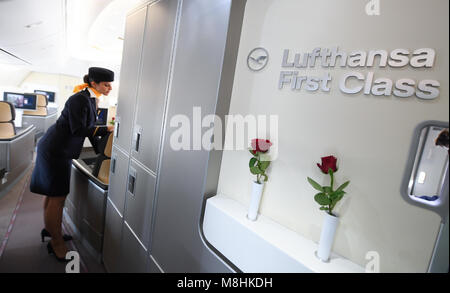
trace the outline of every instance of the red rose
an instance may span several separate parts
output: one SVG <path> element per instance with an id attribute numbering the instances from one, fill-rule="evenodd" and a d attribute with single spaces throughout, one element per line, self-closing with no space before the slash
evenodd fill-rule
<path id="1" fill-rule="evenodd" d="M 115 119 L 115 117 L 112 117 L 113 122 Z"/>
<path id="2" fill-rule="evenodd" d="M 256 152 L 266 153 L 269 149 L 272 144 L 269 140 L 261 139 L 253 139 L 251 143 L 253 155 L 254 154 L 258 153 Z"/>
<path id="3" fill-rule="evenodd" d="M 337 170 L 337 165 L 336 167 L 337 159 L 337 158 L 333 156 L 329 156 L 327 157 L 323 157 L 321 158 L 322 162 L 322 164 L 321 166 L 318 162 L 317 164 L 318 166 L 324 174 L 328 174 L 328 170 L 331 168 L 335 173 Z"/>

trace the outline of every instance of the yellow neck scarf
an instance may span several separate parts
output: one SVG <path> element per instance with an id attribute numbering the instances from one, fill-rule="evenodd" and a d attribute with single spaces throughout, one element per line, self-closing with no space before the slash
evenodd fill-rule
<path id="1" fill-rule="evenodd" d="M 88 83 L 84 83 L 84 84 L 79 85 L 74 88 L 73 92 L 76 93 L 89 87 L 94 93 L 98 99 L 101 95 L 102 94 L 93 88 L 91 86 L 90 88 Z"/>

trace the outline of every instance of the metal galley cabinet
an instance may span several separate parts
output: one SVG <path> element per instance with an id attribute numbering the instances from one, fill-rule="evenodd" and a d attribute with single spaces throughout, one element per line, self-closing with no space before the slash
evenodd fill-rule
<path id="1" fill-rule="evenodd" d="M 108 272 L 234 272 L 233 265 L 221 258 L 202 236 L 201 219 L 206 197 L 216 193 L 222 151 L 194 150 L 177 151 L 171 148 L 170 135 L 177 130 L 170 127 L 171 118 L 178 115 L 185 115 L 193 122 L 193 107 L 201 107 L 201 116 L 215 114 L 222 118 L 228 113 L 246 0 L 155 0 L 131 12 L 127 18 L 117 113 L 110 173 L 110 183 L 106 214 L 103 250 L 103 261 Z"/>

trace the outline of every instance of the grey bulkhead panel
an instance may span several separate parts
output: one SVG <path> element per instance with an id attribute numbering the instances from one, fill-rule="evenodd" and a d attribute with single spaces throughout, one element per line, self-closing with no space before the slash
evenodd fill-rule
<path id="1" fill-rule="evenodd" d="M 104 224 L 104 220 L 106 200 L 106 191 L 100 188 L 92 181 L 88 181 L 88 187 L 87 192 L 82 195 L 83 209 L 81 213 L 82 218 L 94 232 L 98 234 L 103 235 Z"/>
<path id="2" fill-rule="evenodd" d="M 124 220 L 137 237 L 139 241 L 143 244 L 146 249 L 148 249 L 148 245 L 151 228 L 151 216 L 153 208 L 154 195 L 156 180 L 155 175 L 150 173 L 133 160 L 130 163 L 126 196 L 126 206 L 124 216 Z"/>
<path id="3" fill-rule="evenodd" d="M 122 218 L 110 200 L 108 199 L 105 231 L 104 252 L 104 260 L 106 268 L 110 272 L 144 273 L 145 271 L 151 222 L 151 212 L 153 208 L 153 202 L 156 177 L 136 162 L 132 160 L 130 163 L 129 170 L 127 177 L 126 206 L 124 212 L 124 218 Z"/>
<path id="4" fill-rule="evenodd" d="M 217 178 L 212 178 L 206 173 L 211 172 L 217 175 L 220 168 L 220 160 L 215 160 L 216 165 L 208 164 L 212 153 L 205 150 L 189 151 L 174 151 L 170 145 L 171 134 L 178 129 L 168 127 L 171 117 L 181 114 L 186 115 L 192 121 L 193 107 L 201 106 L 202 116 L 216 113 L 229 106 L 233 78 L 246 1 L 232 0 L 211 1 L 207 0 L 190 0 L 182 2 L 182 9 L 168 106 L 162 156 L 159 169 L 157 189 L 157 200 L 154 218 L 154 228 L 152 233 L 151 256 L 164 272 L 233 272 L 232 268 L 221 259 L 206 245 L 201 235 L 201 216 L 207 185 L 210 191 L 217 188 Z M 154 262 L 150 271 L 156 271 Z M 202 134 L 207 130 L 203 128 Z M 226 84 L 229 88 L 223 88 Z"/>
<path id="5" fill-rule="evenodd" d="M 114 143 L 129 154 L 131 145 L 132 130 L 134 122 L 134 118 L 135 104 L 137 92 L 140 63 L 146 14 L 147 9 L 144 7 L 128 17 L 126 26 L 124 46 L 123 51 L 123 60 L 121 70 L 119 94 L 116 117 L 116 125 Z"/>
<path id="6" fill-rule="evenodd" d="M 158 12 L 174 16 L 177 4 L 182 2 L 181 25 L 174 68 L 170 109 L 166 115 L 187 114 L 190 118 L 193 106 L 202 106 L 203 115 L 227 111 L 230 98 L 245 1 L 230 1 L 191 0 L 187 1 L 165 0 L 148 6 L 130 15 L 127 20 L 127 34 L 128 46 L 135 49 L 124 49 L 124 66 L 126 77 L 122 77 L 118 108 L 119 124 L 119 138 L 113 142 L 116 147 L 129 152 L 132 140 L 131 127 L 124 126 L 124 122 L 133 125 L 134 115 L 138 115 L 136 126 L 141 126 L 141 149 L 147 149 L 146 138 L 153 138 L 153 148 L 149 147 L 149 153 L 141 156 L 134 151 L 133 155 L 140 163 L 129 161 L 128 153 L 121 158 L 121 166 L 128 169 L 127 174 L 111 174 L 110 196 L 107 203 L 103 260 L 108 272 L 141 272 L 146 271 L 185 272 L 228 272 L 233 271 L 207 247 L 200 236 L 200 220 L 205 191 L 204 184 L 208 167 L 208 191 L 217 187 L 217 177 L 209 174 L 218 174 L 220 159 L 208 164 L 208 157 L 213 156 L 205 151 L 172 153 L 169 145 L 170 131 L 164 138 L 166 145 L 162 146 L 166 154 L 161 163 L 167 167 L 167 173 L 161 172 L 163 177 L 156 215 L 152 215 L 155 178 L 154 170 L 158 173 L 157 167 L 158 148 L 166 93 L 164 87 L 145 87 L 148 78 L 158 78 L 160 83 L 167 82 L 167 75 L 157 76 L 153 68 L 147 68 L 150 57 L 141 62 L 140 47 L 146 13 L 152 14 Z M 147 133 L 143 128 L 155 120 L 147 119 L 146 108 L 154 104 L 161 121 L 158 126 L 158 120 Z M 141 84 L 137 109 L 143 109 L 138 113 L 134 111 L 134 96 L 127 94 L 124 88 L 132 89 Z M 125 191 L 129 186 L 129 173 L 136 174 L 134 196 Z M 144 93 L 150 90 L 159 91 L 164 97 L 155 96 L 147 101 Z M 153 47 L 156 56 L 162 56 L 157 50 L 171 50 L 161 45 Z M 138 70 L 131 70 L 130 62 L 137 67 L 141 66 L 143 74 L 142 79 Z M 123 213 L 115 204 L 122 205 L 121 194 L 126 198 Z M 149 235 L 152 217 L 156 221 L 154 233 Z M 147 23 L 144 38 L 153 34 Z M 159 24 L 171 27 L 169 17 Z M 151 239 L 156 252 L 149 256 L 152 246 L 147 242 Z M 160 57 L 157 64 L 170 68 Z M 141 177 L 147 178 L 143 187 L 139 187 Z M 117 175 L 117 187 L 113 187 L 115 179 Z M 165 28 L 152 25 L 156 30 Z M 130 129 L 130 133 L 123 133 L 124 129 Z M 230 14 L 233 21 L 229 23 Z M 170 11 L 162 10 L 171 7 Z M 221 98 L 218 102 L 218 91 Z"/>
<path id="7" fill-rule="evenodd" d="M 107 271 L 111 273 L 116 273 L 121 272 L 122 257 L 120 252 L 121 250 L 123 219 L 109 199 L 108 198 L 106 206 L 105 227 L 104 233 L 103 254 L 103 262 Z"/>
<path id="8" fill-rule="evenodd" d="M 2 151 L 6 156 L 1 160 L 6 163 L 1 166 L 9 172 L 8 179 L 11 183 L 15 177 L 16 178 L 32 163 L 33 159 L 34 140 L 36 128 L 33 126 L 28 126 L 22 133 L 22 135 L 18 135 L 14 138 L 8 141 L 1 141 L 2 149 L 6 150 L 6 152 Z"/>
<path id="9" fill-rule="evenodd" d="M 136 134 L 131 137 L 131 151 L 132 157 L 129 161 L 127 173 L 124 178 L 119 180 L 120 190 L 116 193 L 120 195 L 123 191 L 125 207 L 123 211 L 123 224 L 119 254 L 121 259 L 119 270 L 123 272 L 145 272 L 150 238 L 153 204 L 156 181 L 157 162 L 158 162 L 168 79 L 178 4 L 178 0 L 166 0 L 153 3 L 147 6 L 147 17 L 145 23 L 143 51 L 140 63 L 141 73 L 133 78 L 139 79 L 139 93 L 136 102 L 136 109 L 134 114 L 136 118 Z M 136 139 L 139 132 L 139 140 Z"/>
<path id="10" fill-rule="evenodd" d="M 131 159 L 128 174 L 127 187 L 125 205 L 124 222 L 120 250 L 121 260 L 121 266 L 120 270 L 124 272 L 137 272 L 141 273 L 145 272 L 147 261 L 146 257 L 149 249 L 149 240 L 151 228 L 151 218 L 153 207 L 154 193 L 156 181 L 156 177 L 147 169 L 136 161 Z"/>
<path id="11" fill-rule="evenodd" d="M 88 180 L 86 180 L 86 176 L 77 170 L 76 166 L 72 165 L 71 170 L 70 191 L 67 197 L 65 206 L 67 207 L 67 211 L 72 221 L 76 227 L 81 227 L 82 219 L 81 209 L 82 203 L 82 196 L 87 192 L 88 188 Z"/>
<path id="12" fill-rule="evenodd" d="M 103 261 L 108 272 L 125 272 L 124 267 L 125 258 L 123 254 L 127 250 L 124 246 L 124 221 L 126 194 L 129 166 L 132 136 L 132 129 L 134 124 L 137 90 L 140 79 L 141 57 L 147 11 L 147 5 L 134 12 L 127 17 L 121 76 L 116 118 L 116 124 L 113 145 L 112 160 L 110 170 L 110 184 L 106 210 L 104 234 L 103 253 Z"/>
<path id="13" fill-rule="evenodd" d="M 89 244 L 91 248 L 95 249 L 96 253 L 101 253 L 102 247 L 102 242 L 104 230 L 104 220 L 107 191 L 99 187 L 74 165 L 72 165 L 71 174 L 70 192 L 65 203 L 66 212 L 69 216 L 71 221 L 75 226 L 80 234 L 80 240 Z"/>
<path id="14" fill-rule="evenodd" d="M 109 187 L 108 196 L 117 209 L 122 217 L 124 213 L 125 203 L 125 195 L 128 170 L 129 157 L 121 151 L 116 147 L 113 147 L 111 159 L 111 163 L 109 179 Z"/>
<path id="15" fill-rule="evenodd" d="M 147 11 L 147 7 L 145 6 L 127 17 L 121 74 L 118 103 L 117 108 L 115 134 L 113 145 L 112 161 L 110 171 L 110 181 L 109 192 L 106 209 L 103 250 L 103 261 L 108 272 L 126 272 L 124 269 L 124 245 L 123 240 L 125 204 L 125 196 L 127 184 L 132 136 L 136 103 L 137 90 L 138 86 L 141 62 L 141 55 Z"/>
<path id="16" fill-rule="evenodd" d="M 148 252 L 148 250 L 142 246 L 142 244 L 138 241 L 136 241 L 136 238 L 132 231 L 126 223 L 123 225 L 122 244 L 121 250 L 122 252 L 122 258 L 121 267 L 118 269 L 122 272 L 131 273 L 144 273 L 146 268 L 147 261 L 146 257 Z"/>
<path id="17" fill-rule="evenodd" d="M 36 128 L 36 133 L 37 135 L 41 134 L 42 135 L 47 131 L 49 127 L 56 123 L 58 117 L 58 113 L 53 113 L 46 116 L 39 116 L 23 115 L 22 122 L 23 127 L 27 127 L 30 125 L 34 125 Z"/>
<path id="18" fill-rule="evenodd" d="M 146 271 L 148 273 L 163 273 L 162 269 L 160 268 L 158 264 L 156 264 L 151 255 L 148 255 L 148 259 Z"/>
<path id="19" fill-rule="evenodd" d="M 176 21 L 178 2 L 177 0 L 161 1 L 149 6 L 147 13 L 147 17 L 142 56 L 142 66 L 139 86 L 137 98 L 136 121 L 133 132 L 131 153 L 133 157 L 143 164 L 153 172 L 157 173 L 157 165 L 160 147 L 164 113 L 166 101 L 167 84 L 169 77 L 169 73 L 174 33 Z"/>

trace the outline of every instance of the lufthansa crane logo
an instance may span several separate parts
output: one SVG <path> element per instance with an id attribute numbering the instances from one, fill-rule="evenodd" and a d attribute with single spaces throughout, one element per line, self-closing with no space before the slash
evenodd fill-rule
<path id="1" fill-rule="evenodd" d="M 253 49 L 249 54 L 247 59 L 247 63 L 250 70 L 255 71 L 255 72 L 260 71 L 265 68 L 269 60 L 269 54 L 267 50 L 261 47 L 260 47 Z"/>

